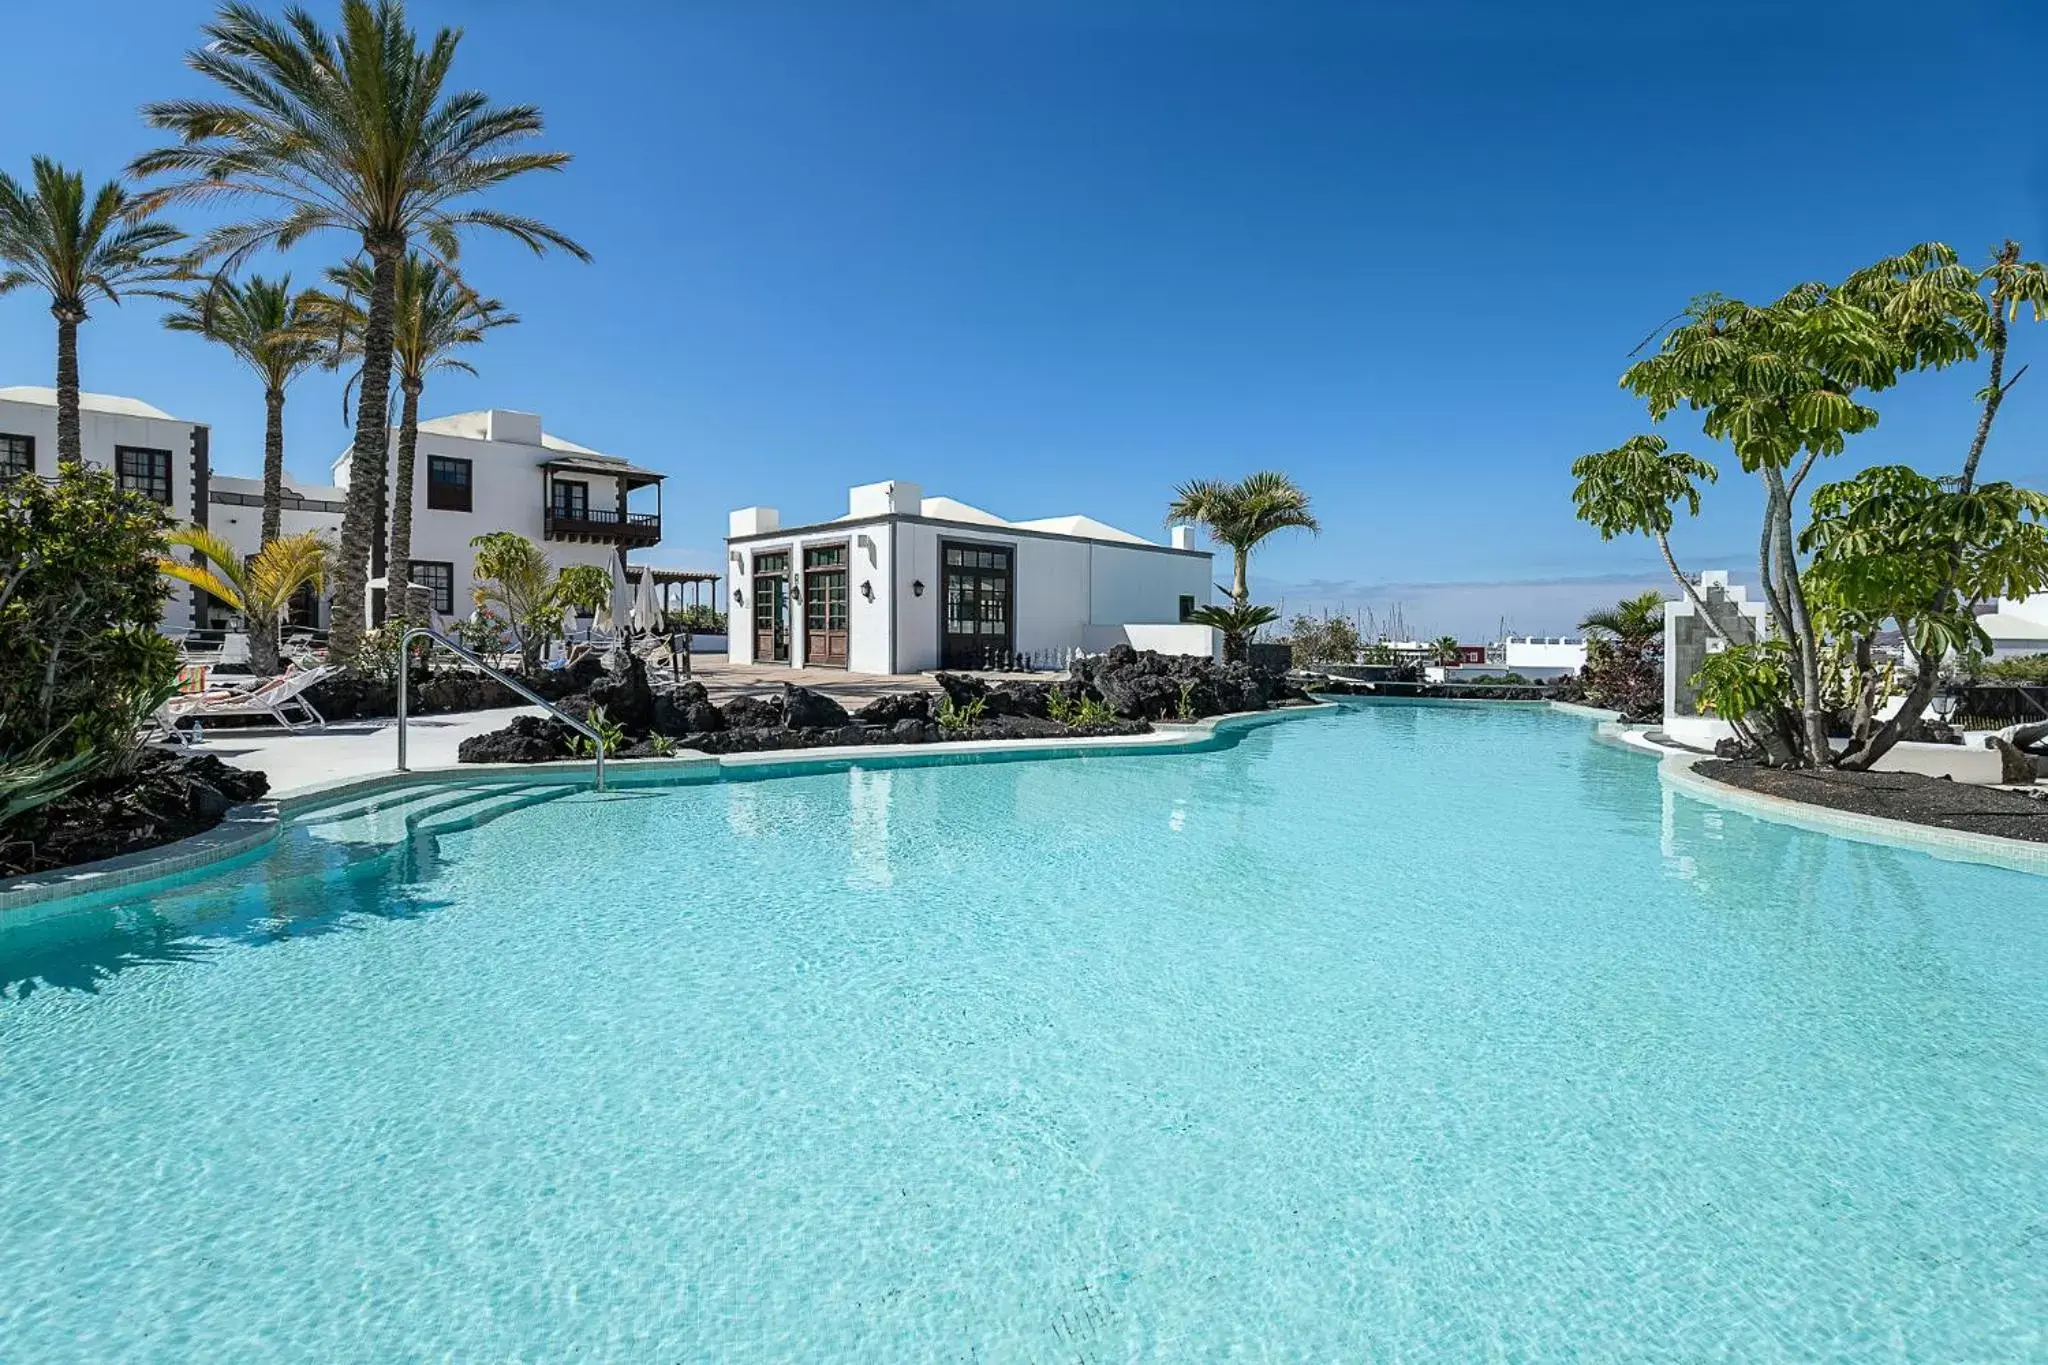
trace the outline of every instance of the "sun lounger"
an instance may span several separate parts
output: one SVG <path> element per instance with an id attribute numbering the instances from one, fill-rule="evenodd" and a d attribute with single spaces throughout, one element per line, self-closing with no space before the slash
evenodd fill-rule
<path id="1" fill-rule="evenodd" d="M 290 730 L 324 727 L 324 718 L 304 695 L 310 688 L 336 670 L 323 665 L 312 669 L 291 672 L 242 691 L 219 690 L 198 695 L 174 697 L 158 714 L 158 723 L 176 742 L 190 742 L 177 728 L 182 721 L 204 722 L 222 716 L 270 716 L 280 727 Z M 295 707 L 300 717 L 294 720 L 287 710 Z"/>

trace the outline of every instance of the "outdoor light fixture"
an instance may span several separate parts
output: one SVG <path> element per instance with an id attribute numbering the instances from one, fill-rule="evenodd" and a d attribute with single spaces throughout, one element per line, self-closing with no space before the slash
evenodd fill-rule
<path id="1" fill-rule="evenodd" d="M 871 580 L 863 580 L 861 587 L 861 592 L 865 600 L 872 602 L 874 599 L 874 593 Z"/>
<path id="2" fill-rule="evenodd" d="M 915 580 L 913 583 L 913 595 L 919 597 L 923 595 L 925 589 L 925 585 L 922 580 Z"/>
<path id="3" fill-rule="evenodd" d="M 1953 692 L 1943 691 L 1935 695 L 1930 701 L 1937 720 L 1944 724 L 1948 724 L 1957 710 L 1959 699 Z"/>
<path id="4" fill-rule="evenodd" d="M 733 601 L 737 604 L 744 605 L 744 599 L 742 590 L 736 586 L 733 590 Z"/>

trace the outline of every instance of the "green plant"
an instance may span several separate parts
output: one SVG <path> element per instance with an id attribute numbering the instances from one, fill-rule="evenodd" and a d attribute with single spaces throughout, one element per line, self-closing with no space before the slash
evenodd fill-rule
<path id="1" fill-rule="evenodd" d="M 1773 762 L 1782 763 L 1794 758 L 1798 741 L 1796 660 L 1792 644 L 1781 639 L 1733 646 L 1707 656 L 1692 680 L 1703 713 L 1715 715 L 1727 722 L 1743 740 L 1762 749 Z"/>
<path id="2" fill-rule="evenodd" d="M 158 567 L 168 519 L 160 505 L 119 489 L 112 472 L 65 463 L 54 480 L 15 479 L 0 490 L 0 755 L 22 755 L 53 733 L 68 730 L 74 744 L 113 756 L 121 752 L 134 700 L 176 680 L 176 647 L 157 630 L 166 595 Z"/>
<path id="3" fill-rule="evenodd" d="M 615 754 L 628 743 L 624 728 L 611 720 L 602 706 L 593 706 L 584 718 L 585 722 L 602 740 L 607 757 Z M 595 757 L 596 747 L 590 738 L 579 734 L 572 743 L 573 752 L 582 757 Z"/>
<path id="4" fill-rule="evenodd" d="M 476 551 L 474 570 L 474 601 L 504 622 L 521 657 L 521 669 L 529 674 L 537 671 L 548 645 L 561 631 L 562 603 L 557 578 L 543 550 L 515 532 L 499 531 L 476 536 L 469 542 Z"/>
<path id="5" fill-rule="evenodd" d="M 453 633 L 458 643 L 475 653 L 491 655 L 505 652 L 509 642 L 509 635 L 502 620 L 486 608 L 479 607 L 470 616 L 459 618 L 453 623 Z"/>
<path id="6" fill-rule="evenodd" d="M 1349 618 L 1341 615 L 1318 617 L 1303 614 L 1295 616 L 1288 629 L 1293 667 L 1306 669 L 1329 664 L 1349 665 L 1358 662 L 1363 645 L 1356 624 Z"/>
<path id="7" fill-rule="evenodd" d="M 1630 598 L 1622 599 L 1613 606 L 1589 611 L 1579 623 L 1579 629 L 1592 637 L 1604 639 L 1624 646 L 1641 648 L 1660 638 L 1664 629 L 1664 598 L 1661 593 L 1651 590 Z"/>
<path id="8" fill-rule="evenodd" d="M 985 706 L 985 698 L 978 697 L 964 706 L 957 705 L 949 695 L 941 699 L 935 714 L 936 721 L 942 731 L 948 734 L 957 735 L 965 734 L 981 719 Z"/>
<path id="9" fill-rule="evenodd" d="M 18 756 L 0 759 L 0 832 L 31 811 L 62 798 L 94 775 L 97 755 L 91 748 L 80 748 L 59 757 L 59 740 L 70 738 L 64 729 L 47 735 Z"/>
<path id="10" fill-rule="evenodd" d="M 1983 678 L 1995 682 L 2034 685 L 2048 684 L 2048 654 L 2034 654 L 1989 661 L 1982 664 L 1978 674 Z"/>
<path id="11" fill-rule="evenodd" d="M 249 634 L 251 671 L 268 677 L 279 671 L 279 628 L 294 598 L 304 587 L 323 588 L 332 550 L 315 532 L 305 532 L 269 541 L 247 562 L 225 539 L 202 527 L 183 527 L 166 536 L 168 545 L 195 550 L 205 562 L 196 564 L 165 557 L 159 564 L 165 576 L 200 587 L 245 617 Z"/>
<path id="12" fill-rule="evenodd" d="M 1176 706 L 1176 718 L 1183 720 L 1193 719 L 1193 693 L 1196 685 L 1193 679 L 1184 679 L 1178 684 Z"/>
<path id="13" fill-rule="evenodd" d="M 657 734 L 650 737 L 650 746 L 653 753 L 656 757 L 673 757 L 678 751 L 675 742 L 671 737 L 666 735 Z"/>
<path id="14" fill-rule="evenodd" d="M 242 283 L 218 277 L 205 289 L 179 300 L 179 307 L 164 318 L 166 328 L 212 340 L 240 360 L 263 382 L 266 408 L 262 506 L 259 543 L 277 541 L 282 535 L 281 519 L 284 451 L 283 416 L 288 386 L 321 359 L 324 349 L 309 303 L 310 293 L 293 294 L 289 275 L 274 281 L 254 274 Z"/>
<path id="15" fill-rule="evenodd" d="M 607 606 L 612 596 L 612 576 L 604 569 L 596 565 L 578 564 L 564 567 L 557 576 L 553 595 L 558 611 L 564 607 L 572 607 L 583 613 L 594 614 Z"/>
<path id="16" fill-rule="evenodd" d="M 132 166 L 136 174 L 176 176 L 157 196 L 161 200 L 220 198 L 264 205 L 256 217 L 216 227 L 201 240 L 201 251 L 231 271 L 258 248 L 288 249 L 313 233 L 338 230 L 357 240 L 371 267 L 348 497 L 341 533 L 330 640 L 337 661 L 352 660 L 362 632 L 370 550 L 385 499 L 389 452 L 389 404 L 399 267 L 410 246 L 421 242 L 444 262 L 455 259 L 463 233 L 477 229 L 506 234 L 538 253 L 555 246 L 587 260 L 584 249 L 544 222 L 476 203 L 478 197 L 518 177 L 567 165 L 566 154 L 518 149 L 543 128 L 540 111 L 531 105 L 493 106 L 482 92 L 448 88 L 460 34 L 443 28 L 423 47 L 398 0 L 341 0 L 339 30 L 331 34 L 302 9 L 274 19 L 252 4 L 236 0 L 223 6 L 186 63 L 227 92 L 224 100 L 181 98 L 146 105 L 145 120 L 178 136 L 177 144 L 143 155 Z"/>
<path id="17" fill-rule="evenodd" d="M 725 614 L 706 604 L 699 603 L 689 605 L 668 613 L 664 623 L 666 631 L 673 633 L 685 630 L 700 634 L 721 634 L 726 631 L 728 622 Z"/>
<path id="18" fill-rule="evenodd" d="M 1267 537 L 1285 529 L 1302 529 L 1319 534 L 1320 526 L 1312 512 L 1308 495 L 1285 474 L 1275 471 L 1262 471 L 1235 483 L 1218 480 L 1197 480 L 1177 487 L 1168 509 L 1168 519 L 1202 525 L 1218 543 L 1229 546 L 1233 553 L 1233 574 L 1229 597 L 1239 609 L 1249 605 L 1248 565 L 1251 552 Z"/>
<path id="19" fill-rule="evenodd" d="M 1260 628 L 1279 619 L 1278 612 L 1268 606 L 1234 603 L 1230 605 L 1210 605 L 1199 608 L 1187 617 L 1189 623 L 1208 626 L 1219 631 L 1223 637 L 1225 662 L 1241 662 L 1246 658 L 1250 641 Z"/>
<path id="20" fill-rule="evenodd" d="M 1360 660 L 1367 665 L 1380 666 L 1392 666 L 1399 662 L 1398 657 L 1389 643 L 1382 638 L 1363 648 Z"/>
<path id="21" fill-rule="evenodd" d="M 1083 692 L 1072 691 L 1056 686 L 1048 694 L 1048 716 L 1056 722 L 1073 727 L 1080 727 L 1110 723 L 1117 719 L 1115 713 L 1102 701 Z M 1186 707 L 1189 684 L 1183 684 L 1182 705 Z"/>
<path id="22" fill-rule="evenodd" d="M 77 334 L 95 300 L 118 303 L 126 295 L 166 297 L 159 284 L 184 277 L 185 261 L 162 253 L 183 238 L 175 228 L 150 216 L 153 205 L 130 194 L 119 181 L 109 181 L 88 197 L 82 176 L 44 157 L 32 159 L 31 186 L 24 186 L 0 171 L 0 294 L 37 285 L 49 295 L 49 309 L 57 325 L 57 457 L 60 464 L 83 461 Z"/>

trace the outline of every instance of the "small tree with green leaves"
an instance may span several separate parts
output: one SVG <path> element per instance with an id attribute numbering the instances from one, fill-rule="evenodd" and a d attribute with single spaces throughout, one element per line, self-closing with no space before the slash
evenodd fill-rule
<path id="1" fill-rule="evenodd" d="M 166 556 L 159 564 L 164 575 L 199 587 L 243 615 L 249 633 L 251 670 L 261 676 L 277 674 L 280 664 L 280 630 L 292 601 L 303 588 L 323 589 L 333 548 L 315 532 L 305 532 L 268 541 L 247 561 L 231 543 L 203 527 L 183 527 L 169 534 L 167 544 L 197 551 L 202 563 L 186 563 Z"/>
<path id="2" fill-rule="evenodd" d="M 1223 639 L 1225 662 L 1244 662 L 1248 656 L 1249 645 L 1259 629 L 1279 619 L 1279 613 L 1271 607 L 1253 604 L 1205 605 L 1188 616 L 1189 622 L 1210 627 L 1220 632 Z"/>

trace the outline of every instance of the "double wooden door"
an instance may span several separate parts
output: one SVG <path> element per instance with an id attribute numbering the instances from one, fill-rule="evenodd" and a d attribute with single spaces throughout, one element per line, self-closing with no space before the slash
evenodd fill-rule
<path id="1" fill-rule="evenodd" d="M 805 666 L 846 667 L 848 662 L 849 622 L 848 580 L 848 546 L 842 545 L 805 547 L 804 553 L 804 576 L 803 591 L 806 635 Z"/>
<path id="2" fill-rule="evenodd" d="M 789 584 L 789 552 L 755 554 L 753 580 L 754 646 L 753 658 L 757 662 L 788 662 L 790 657 Z"/>

